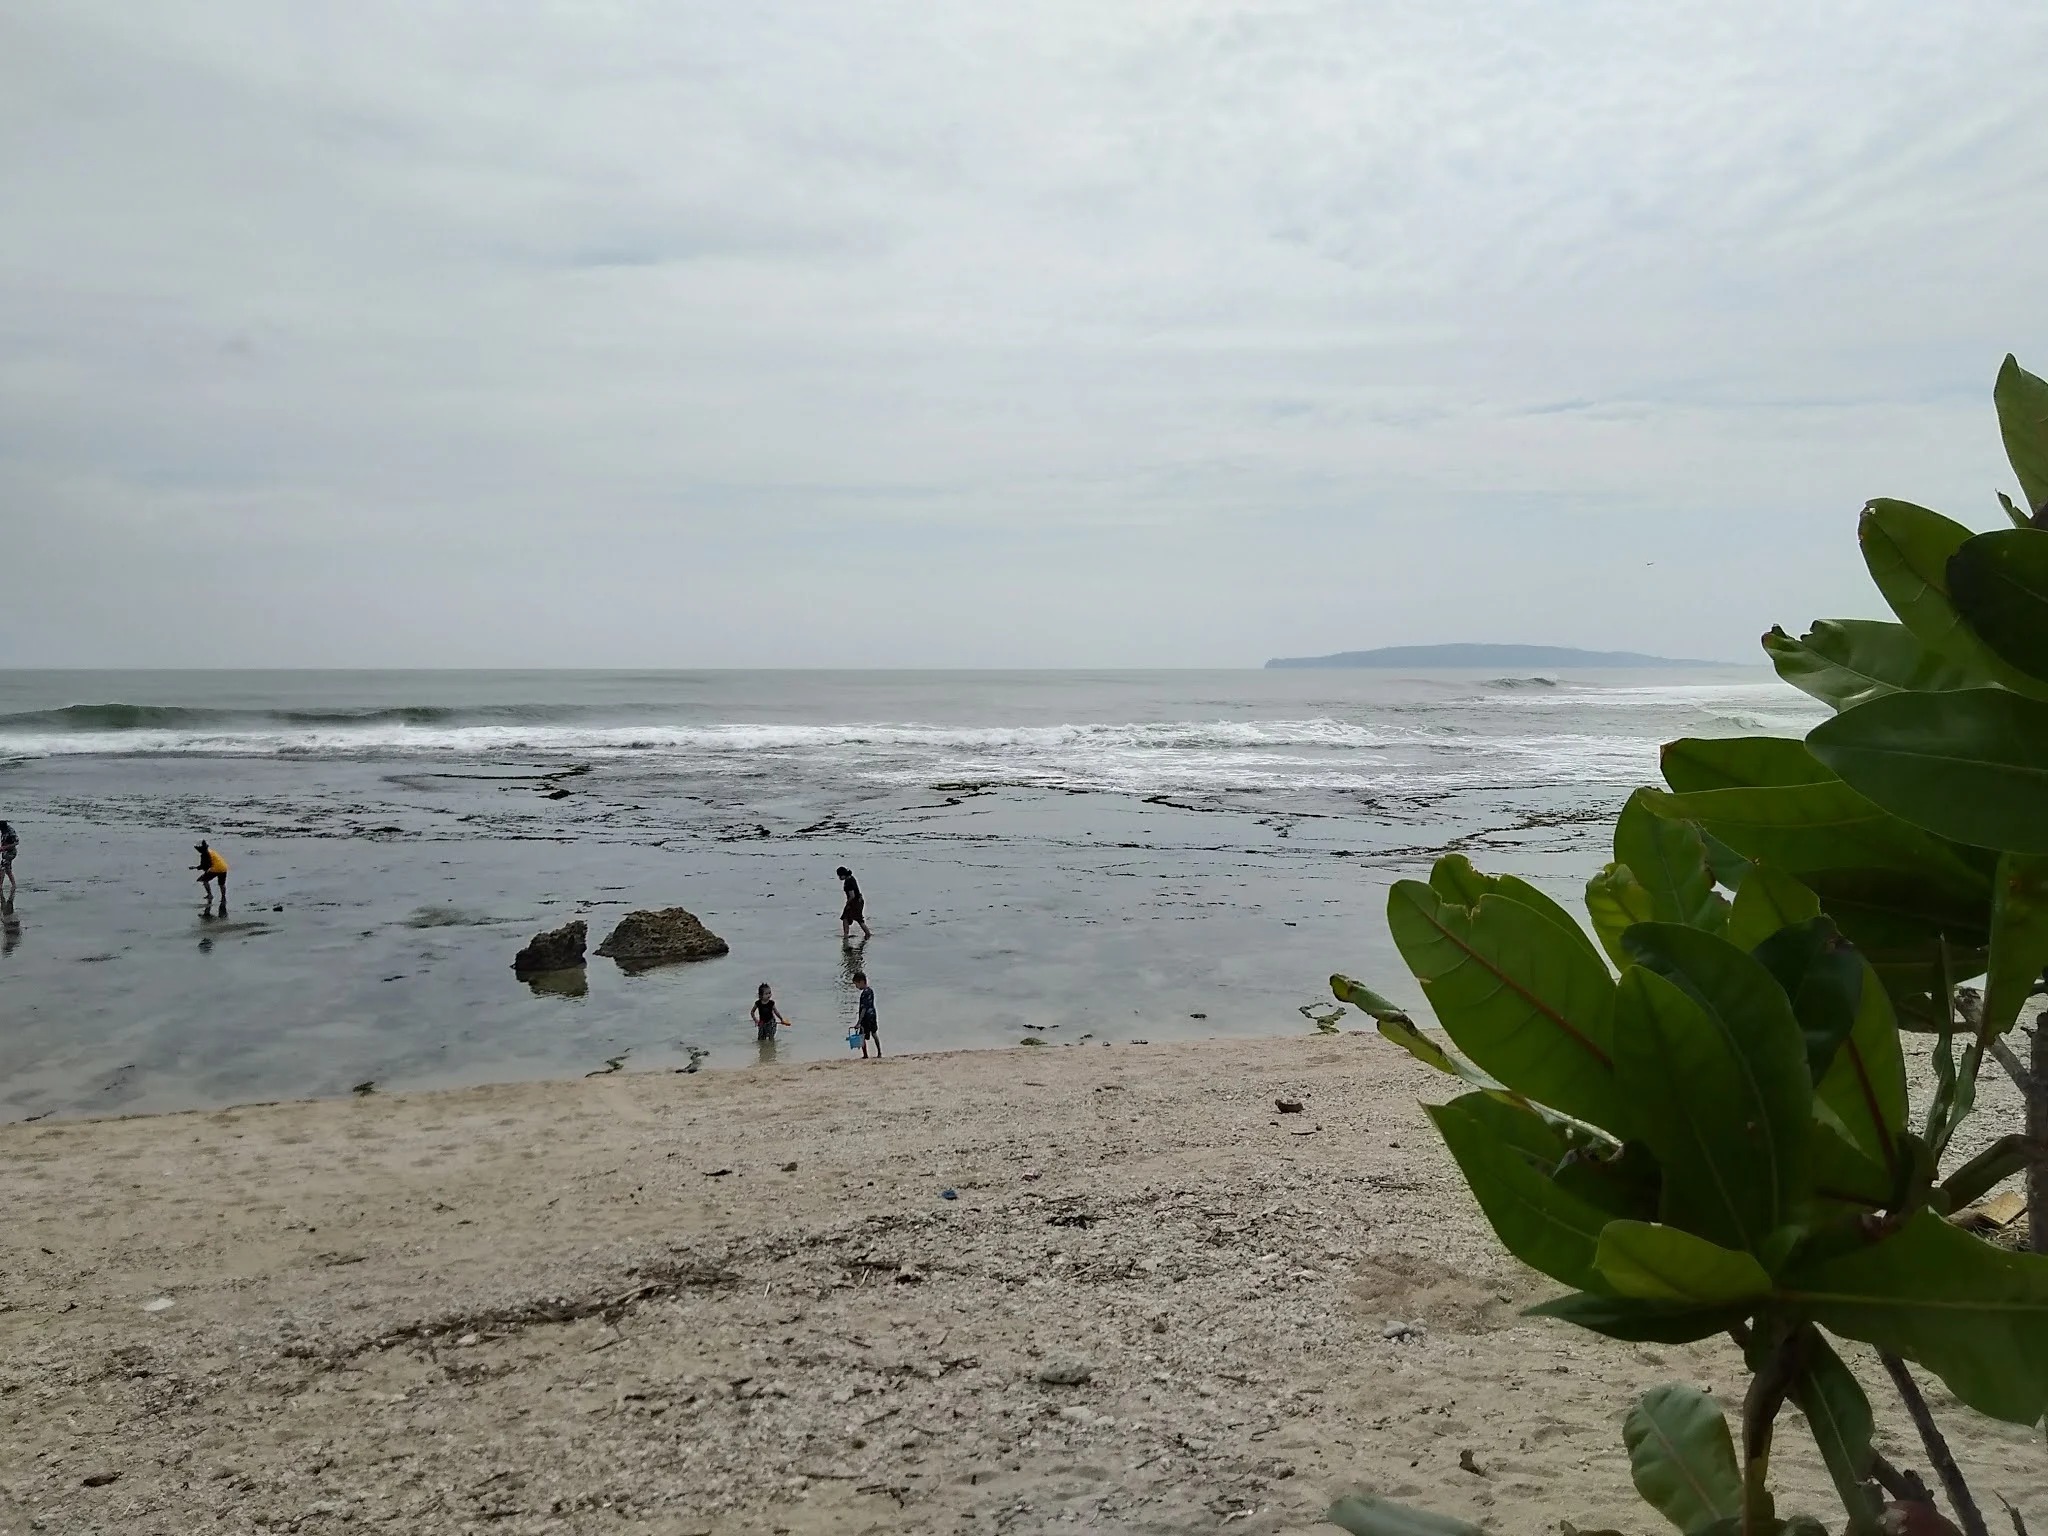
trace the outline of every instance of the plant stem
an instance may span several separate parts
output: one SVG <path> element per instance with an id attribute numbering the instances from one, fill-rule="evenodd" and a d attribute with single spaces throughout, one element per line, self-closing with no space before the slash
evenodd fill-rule
<path id="1" fill-rule="evenodd" d="M 2036 1021 L 2033 1032 L 2032 1068 L 2024 1085 L 2028 1147 L 2029 1246 L 2036 1254 L 2048 1254 L 2048 1022 Z"/>
<path id="2" fill-rule="evenodd" d="M 2002 1037 L 1996 1037 L 1989 1042 L 1987 1047 L 2005 1070 L 2015 1085 L 2024 1095 L 2028 1082 L 2028 1068 Z"/>
<path id="3" fill-rule="evenodd" d="M 1896 1500 L 1934 1504 L 1933 1494 L 1917 1473 L 1909 1469 L 1902 1470 L 1892 1465 L 1881 1453 L 1872 1452 L 1871 1477 Z"/>
<path id="4" fill-rule="evenodd" d="M 1966 1536 L 1989 1536 L 1987 1527 L 1945 1439 L 1935 1422 L 1924 1398 L 1902 1359 L 1889 1351 L 1880 1350 L 1879 1355 L 1920 1435 L 1930 1461 L 1945 1490 L 1962 1526 Z"/>
<path id="5" fill-rule="evenodd" d="M 1759 1536 L 1775 1527 L 1775 1512 L 1768 1486 L 1769 1457 L 1776 1418 L 1792 1389 L 1806 1371 L 1812 1332 L 1810 1328 L 1790 1328 L 1780 1333 L 1768 1358 L 1752 1377 L 1743 1405 L 1743 1480 L 1742 1536 Z"/>

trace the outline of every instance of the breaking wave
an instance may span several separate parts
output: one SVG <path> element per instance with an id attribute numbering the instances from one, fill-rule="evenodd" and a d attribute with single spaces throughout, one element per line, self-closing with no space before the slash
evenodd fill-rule
<path id="1" fill-rule="evenodd" d="M 1673 684 L 1644 688 L 1598 688 L 1543 678 L 1497 678 L 1478 695 L 1405 692 L 1373 699 L 1317 699 L 1295 715 L 1252 719 L 1247 703 L 1224 694 L 1181 699 L 1177 711 L 1220 718 L 988 720 L 1009 705 L 946 682 L 951 720 L 809 720 L 772 718 L 789 709 L 771 693 L 650 703 L 628 700 L 409 704 L 364 698 L 359 707 L 226 697 L 206 704 L 75 703 L 0 716 L 0 759 L 99 757 L 339 758 L 430 765 L 531 759 L 619 764 L 654 774 L 737 786 L 757 779 L 931 786 L 956 781 L 1154 793 L 1313 789 L 1371 793 L 1468 786 L 1642 783 L 1656 775 L 1658 743 L 1679 736 L 1764 728 L 1800 736 L 1808 723 L 1776 686 Z M 1105 715 L 1123 706 L 1077 688 L 1074 701 Z M 1059 697 L 1027 702 L 1016 709 L 1025 719 Z"/>

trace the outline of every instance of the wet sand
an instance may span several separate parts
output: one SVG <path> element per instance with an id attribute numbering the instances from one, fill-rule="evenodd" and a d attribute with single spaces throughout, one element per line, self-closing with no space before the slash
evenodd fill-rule
<path id="1" fill-rule="evenodd" d="M 1605 828 L 1590 809 L 1556 811 L 1560 792 L 1471 793 L 1455 808 L 1289 816 L 1262 798 L 1199 804 L 1021 787 L 888 787 L 710 805 L 669 772 L 613 762 L 568 779 L 570 798 L 549 800 L 538 764 L 471 764 L 451 773 L 392 762 L 64 758 L 0 770 L 9 803 L 63 808 L 35 821 L 14 924 L 0 938 L 0 1121 L 162 1111 L 343 1093 L 366 1079 L 392 1091 L 580 1075 L 622 1056 L 631 1070 L 679 1066 L 701 1051 L 712 1066 L 751 1066 L 756 1058 L 746 1012 L 758 982 L 770 981 L 799 1027 L 778 1043 L 782 1057 L 838 1059 L 855 1010 L 852 970 L 870 971 L 892 1039 L 913 1050 L 1014 1046 L 1027 1035 L 1118 1040 L 1291 1033 L 1333 969 L 1400 977 L 1383 921 L 1385 885 L 1418 872 L 1453 838 L 1491 868 L 1515 869 L 1569 900 L 1604 857 Z M 730 957 L 633 975 L 594 958 L 576 995 L 537 995 L 511 973 L 510 959 L 533 933 L 582 917 L 594 946 L 629 909 L 686 906 L 732 945 Z M 203 922 L 188 849 L 204 830 L 231 860 L 232 921 Z M 860 874 L 876 938 L 862 951 L 840 945 L 838 864 Z M 1625 790 L 1573 791 L 1610 813 Z"/>
<path id="2" fill-rule="evenodd" d="M 1515 1315 L 1546 1284 L 1501 1256 L 1415 1103 L 1442 1083 L 1372 1036 L 1339 1037 L 1062 1047 L 510 1085 L 117 1120 L 0 1126 L 0 1532 L 782 1532 L 1309 1531 L 1333 1494 L 1363 1486 L 1510 1532 L 1655 1524 L 1630 1490 L 1618 1426 L 1633 1393 L 1670 1378 L 1728 1391 L 1738 1379 L 1730 1346 L 1628 1347 Z M 1983 1501 L 2001 1493 L 2048 1524 L 2048 1460 L 2038 1436 L 1951 1408 L 1944 1420 Z M 1826 1510 L 1828 1486 L 1796 1420 L 1779 1437 L 1780 1508 Z M 1925 1465 L 1889 1400 L 1879 1401 L 1881 1447 L 1898 1462 Z"/>

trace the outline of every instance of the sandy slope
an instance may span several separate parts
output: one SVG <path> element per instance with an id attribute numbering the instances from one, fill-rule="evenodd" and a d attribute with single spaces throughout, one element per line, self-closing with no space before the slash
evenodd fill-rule
<path id="1" fill-rule="evenodd" d="M 1366 1486 L 1512 1531 L 1655 1523 L 1629 1491 L 1618 1423 L 1633 1392 L 1672 1377 L 1723 1388 L 1737 1379 L 1728 1348 L 1635 1349 L 1514 1317 L 1542 1284 L 1499 1256 L 1414 1103 L 1442 1086 L 1375 1038 L 1350 1036 L 1236 1044 L 1052 1048 L 716 1073 L 632 1076 L 0 1131 L 0 1531 L 772 1532 L 1309 1530 L 1333 1493 Z M 1954 1410 L 1949 1420 L 1983 1497 L 2002 1491 L 2048 1529 L 2048 1458 L 2039 1439 Z M 1824 1508 L 1825 1483 L 1795 1421 L 1781 1438 L 1786 1506 Z M 1897 1461 L 1925 1465 L 1887 1406 L 1880 1439 Z M 1420 1338 L 1383 1338 L 1390 1317 L 1424 1324 Z"/>

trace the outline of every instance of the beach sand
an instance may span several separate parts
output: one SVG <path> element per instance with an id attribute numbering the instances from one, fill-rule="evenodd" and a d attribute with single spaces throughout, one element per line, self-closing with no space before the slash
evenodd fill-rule
<path id="1" fill-rule="evenodd" d="M 488 1087 L 0 1130 L 0 1531 L 789 1532 L 1312 1530 L 1333 1495 L 1362 1487 L 1511 1532 L 1660 1524 L 1630 1489 L 1619 1423 L 1636 1392 L 1674 1378 L 1730 1393 L 1739 1380 L 1733 1347 L 1639 1348 L 1516 1316 L 1549 1285 L 1502 1256 L 1415 1102 L 1446 1086 L 1373 1036 L 1061 1047 Z M 1997 1493 L 2048 1527 L 2048 1459 L 2039 1436 L 1956 1409 L 1933 1384 L 1959 1457 L 1998 1525 Z M 1797 1416 L 1782 1424 L 1775 1470 L 1785 1511 L 1832 1507 Z M 1879 1398 L 1880 1447 L 1902 1465 L 1927 1464 L 1888 1395 Z"/>

